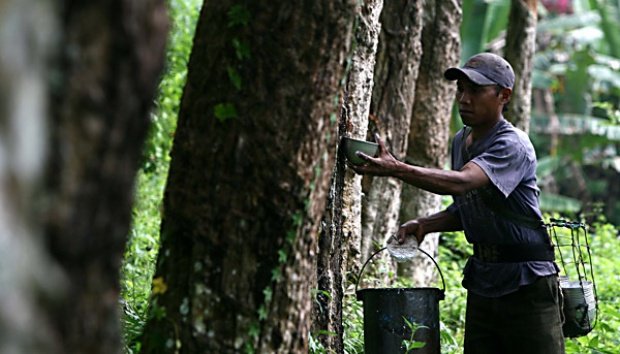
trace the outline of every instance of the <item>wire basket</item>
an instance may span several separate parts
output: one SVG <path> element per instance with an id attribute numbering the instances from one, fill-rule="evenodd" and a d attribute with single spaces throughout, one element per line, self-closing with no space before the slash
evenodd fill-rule
<path id="1" fill-rule="evenodd" d="M 587 227 L 584 223 L 551 218 L 547 226 L 550 234 L 554 241 L 557 252 L 556 260 L 558 256 L 561 265 L 560 286 L 563 297 L 563 312 L 565 319 L 563 330 L 565 337 L 579 337 L 588 334 L 596 326 L 598 309 L 598 300 L 592 264 L 592 259 Z"/>

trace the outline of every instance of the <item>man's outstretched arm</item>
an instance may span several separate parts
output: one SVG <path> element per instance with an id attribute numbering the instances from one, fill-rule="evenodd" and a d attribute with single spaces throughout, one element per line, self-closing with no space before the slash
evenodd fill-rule
<path id="1" fill-rule="evenodd" d="M 487 185 L 490 181 L 488 177 L 485 173 L 479 166 L 472 162 L 468 163 L 459 171 L 453 171 L 438 169 L 420 167 L 407 164 L 396 159 L 386 148 L 382 140 L 376 135 L 376 139 L 379 144 L 379 152 L 377 157 L 371 157 L 360 152 L 358 156 L 367 162 L 362 165 L 349 165 L 353 170 L 361 174 L 368 174 L 378 176 L 388 176 L 398 178 L 404 182 L 427 191 L 437 194 L 446 195 L 461 195 L 471 190 Z"/>

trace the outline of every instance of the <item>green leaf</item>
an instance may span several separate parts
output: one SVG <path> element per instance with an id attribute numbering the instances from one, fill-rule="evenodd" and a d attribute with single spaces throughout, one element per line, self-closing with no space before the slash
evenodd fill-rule
<path id="1" fill-rule="evenodd" d="M 258 336 L 260 333 L 260 329 L 257 323 L 252 323 L 249 328 L 248 333 L 251 338 L 258 338 Z"/>
<path id="2" fill-rule="evenodd" d="M 297 227 L 301 226 L 303 220 L 303 216 L 298 212 L 293 215 L 293 224 L 296 228 Z"/>
<path id="3" fill-rule="evenodd" d="M 273 269 L 271 273 L 272 273 L 272 275 L 271 279 L 276 282 L 279 282 L 282 278 L 282 276 L 281 271 L 279 267 L 277 267 Z"/>
<path id="4" fill-rule="evenodd" d="M 562 167 L 563 161 L 561 157 L 555 156 L 545 156 L 538 159 L 537 165 L 536 174 L 539 178 L 546 177 L 551 175 L 558 169 Z"/>
<path id="5" fill-rule="evenodd" d="M 235 68 L 228 66 L 227 71 L 229 79 L 233 85 L 237 90 L 241 90 L 242 86 L 242 82 L 241 77 Z"/>
<path id="6" fill-rule="evenodd" d="M 250 13 L 246 7 L 242 5 L 235 5 L 231 7 L 228 13 L 228 27 L 233 27 L 238 25 L 241 26 L 246 26 L 249 22 L 251 17 Z"/>
<path id="7" fill-rule="evenodd" d="M 250 48 L 248 44 L 244 42 L 242 42 L 236 38 L 232 40 L 233 47 L 235 51 L 236 57 L 240 60 L 249 59 L 251 56 Z"/>
<path id="8" fill-rule="evenodd" d="M 566 213 L 574 213 L 578 212 L 581 208 L 581 202 L 573 198 L 546 192 L 541 192 L 540 197 L 540 206 L 542 210 L 549 211 L 561 212 Z"/>
<path id="9" fill-rule="evenodd" d="M 265 298 L 265 302 L 270 302 L 272 298 L 273 293 L 271 288 L 270 287 L 266 287 L 263 291 L 264 296 Z"/>
<path id="10" fill-rule="evenodd" d="M 237 117 L 237 113 L 236 109 L 233 104 L 229 103 L 221 103 L 215 105 L 214 110 L 215 117 L 222 122 L 232 118 L 236 118 Z"/>
<path id="11" fill-rule="evenodd" d="M 258 310 L 258 314 L 259 320 L 265 320 L 267 317 L 267 311 L 265 306 L 263 305 L 262 304 Z"/>
<path id="12" fill-rule="evenodd" d="M 286 241 L 289 243 L 292 243 L 295 239 L 297 234 L 296 234 L 295 230 L 289 230 L 287 233 L 286 237 Z"/>

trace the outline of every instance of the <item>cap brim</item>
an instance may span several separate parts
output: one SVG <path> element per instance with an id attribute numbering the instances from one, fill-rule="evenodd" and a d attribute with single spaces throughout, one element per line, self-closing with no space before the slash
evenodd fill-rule
<path id="1" fill-rule="evenodd" d="M 457 80 L 460 78 L 465 77 L 474 83 L 478 85 L 495 85 L 496 83 L 480 73 L 474 70 L 466 68 L 448 68 L 444 73 L 444 77 L 449 80 Z"/>

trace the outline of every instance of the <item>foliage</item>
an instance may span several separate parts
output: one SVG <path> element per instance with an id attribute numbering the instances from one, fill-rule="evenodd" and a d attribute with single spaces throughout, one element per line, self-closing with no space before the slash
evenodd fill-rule
<path id="1" fill-rule="evenodd" d="M 463 352 L 463 343 L 465 323 L 466 291 L 461 285 L 462 273 L 466 260 L 472 253 L 471 248 L 462 232 L 443 233 L 440 238 L 439 255 L 438 260 L 446 281 L 446 297 L 440 304 L 441 334 L 442 353 L 459 354 Z"/>
<path id="2" fill-rule="evenodd" d="M 427 344 L 424 342 L 417 341 L 413 338 L 418 329 L 425 328 L 429 327 L 419 325 L 408 320 L 403 315 L 403 319 L 407 327 L 411 333 L 409 338 L 403 340 L 403 346 L 405 350 L 405 354 L 416 349 L 422 348 Z"/>
<path id="3" fill-rule="evenodd" d="M 165 177 L 170 160 L 169 153 L 171 148 L 182 94 L 186 78 L 188 61 L 193 42 L 193 36 L 202 0 L 168 0 L 172 27 L 169 38 L 166 59 L 166 69 L 160 83 L 158 98 L 155 103 L 156 108 L 152 116 L 152 122 L 149 139 L 145 148 L 143 169 L 147 172 L 155 172 Z"/>
<path id="4" fill-rule="evenodd" d="M 620 330 L 620 276 L 618 270 L 617 254 L 620 252 L 619 231 L 614 225 L 603 223 L 601 219 L 591 227 L 590 233 L 595 282 L 598 299 L 598 318 L 594 330 L 586 336 L 565 341 L 567 354 L 590 353 L 617 353 L 620 348 L 620 340 L 617 335 Z"/>
<path id="5" fill-rule="evenodd" d="M 181 96 L 186 76 L 186 69 L 192 44 L 192 39 L 199 11 L 201 0 L 173 0 L 168 3 L 172 25 L 167 52 L 167 65 L 159 87 L 159 93 L 152 119 L 150 134 L 145 147 L 143 167 L 138 175 L 132 225 L 121 270 L 121 301 L 123 308 L 122 324 L 126 353 L 134 353 L 139 351 L 140 345 L 138 338 L 146 321 L 154 267 L 159 246 L 159 228 L 161 219 L 160 210 L 169 163 L 169 152 L 171 148 Z"/>
<path id="6" fill-rule="evenodd" d="M 148 299 L 150 295 L 153 272 L 159 244 L 159 223 L 160 219 L 159 208 L 163 186 L 163 176 L 150 176 L 141 171 L 138 177 L 138 187 L 133 215 L 133 224 L 125 252 L 125 255 L 121 271 L 121 293 L 124 313 L 122 320 L 126 345 L 137 351 L 139 344 L 135 340 L 140 334 L 146 320 L 146 314 L 148 310 Z"/>
<path id="7" fill-rule="evenodd" d="M 461 40 L 462 44 L 461 59 L 463 62 L 475 54 L 485 50 L 489 44 L 496 39 L 508 25 L 508 18 L 510 7 L 510 1 L 502 0 L 464 0 L 462 6 L 463 18 L 461 28 Z"/>
<path id="8" fill-rule="evenodd" d="M 541 205 L 548 210 L 563 211 L 582 211 L 597 202 L 606 203 L 605 213 L 611 221 L 618 224 L 620 208 L 616 205 L 618 198 L 600 186 L 611 183 L 618 173 L 609 162 L 617 160 L 620 136 L 616 112 L 620 111 L 620 59 L 617 44 L 618 24 L 608 20 L 620 13 L 620 5 L 596 0 L 580 0 L 574 2 L 575 13 L 546 16 L 538 25 L 538 47 L 534 65 L 533 86 L 539 90 L 550 90 L 553 94 L 559 125 L 560 140 L 556 151 L 550 151 L 551 157 L 562 163 L 550 172 L 556 183 L 559 195 L 548 195 L 541 199 Z M 549 141 L 541 132 L 550 124 L 550 119 L 538 113 L 532 120 L 533 141 L 539 153 L 548 150 Z M 584 176 L 585 187 L 577 191 L 575 180 L 580 174 Z M 565 197 L 582 198 L 579 204 Z"/>
<path id="9" fill-rule="evenodd" d="M 544 2 L 539 2 L 539 21 L 537 27 L 537 45 L 532 76 L 533 94 L 531 128 L 531 137 L 539 157 L 562 157 L 563 165 L 549 172 L 547 180 L 554 183 L 541 185 L 542 194 L 541 207 L 547 211 L 573 212 L 588 210 L 593 203 L 605 203 L 604 212 L 611 222 L 620 223 L 620 202 L 615 194 L 606 193 L 599 186 L 612 183 L 620 172 L 620 159 L 618 155 L 620 132 L 618 121 L 620 114 L 620 27 L 617 20 L 620 15 L 620 4 L 616 1 L 590 0 L 574 0 L 566 3 L 572 10 L 545 9 Z M 477 52 L 489 50 L 501 53 L 508 21 L 510 0 L 463 0 L 463 20 L 461 29 L 462 49 L 462 61 Z M 540 93 L 546 91 L 552 92 L 554 112 L 559 121 L 559 127 L 554 127 L 548 107 L 541 104 Z M 575 178 L 584 180 L 585 186 L 576 187 Z M 559 137 L 557 141 L 551 137 L 550 131 L 557 131 Z"/>
<path id="10" fill-rule="evenodd" d="M 348 291 L 345 294 L 343 301 L 343 316 L 344 338 L 344 353 L 349 354 L 353 354 L 364 353 L 363 330 L 363 311 L 362 302 L 357 299 L 353 287 L 349 287 Z"/>

